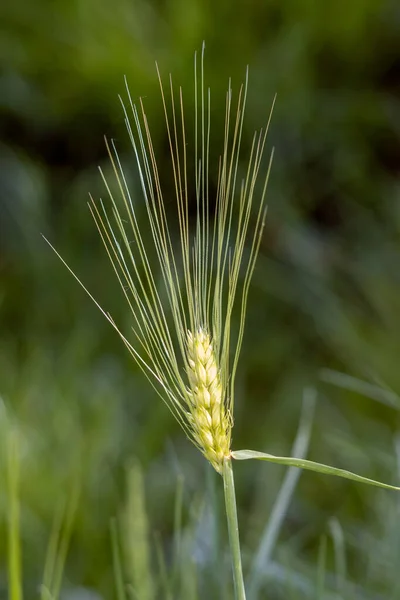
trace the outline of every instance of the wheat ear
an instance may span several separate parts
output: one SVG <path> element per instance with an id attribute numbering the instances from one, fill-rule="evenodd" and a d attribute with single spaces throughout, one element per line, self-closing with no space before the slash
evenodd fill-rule
<path id="1" fill-rule="evenodd" d="M 189 330 L 187 334 L 187 341 L 188 361 L 187 370 L 190 386 L 188 390 L 188 401 L 190 412 L 189 420 L 192 426 L 194 440 L 206 458 L 218 472 L 222 474 L 223 460 L 230 455 L 231 421 L 228 410 L 224 401 L 224 391 L 222 386 L 219 366 L 210 335 L 204 328 L 199 328 L 194 334 Z"/>

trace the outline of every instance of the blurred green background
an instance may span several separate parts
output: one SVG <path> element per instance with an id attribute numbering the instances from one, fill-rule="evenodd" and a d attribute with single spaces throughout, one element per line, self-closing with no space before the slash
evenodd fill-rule
<path id="1" fill-rule="evenodd" d="M 0 416 L 17 427 L 21 440 L 21 533 L 26 598 L 36 598 L 54 516 L 79 480 L 81 489 L 65 572 L 65 599 L 114 598 L 110 519 L 121 512 L 127 500 L 126 472 L 135 456 L 143 468 L 154 578 L 158 582 L 157 547 L 163 549 L 167 571 L 171 567 L 176 493 L 183 479 L 182 532 L 191 532 L 188 556 L 198 573 L 198 598 L 222 598 L 229 576 L 224 515 L 216 528 L 214 514 L 222 508 L 221 482 L 190 443 L 131 360 L 112 329 L 41 238 L 45 233 L 115 321 L 129 324 L 130 317 L 87 207 L 88 191 L 97 197 L 105 194 L 97 166 L 109 171 L 104 136 L 115 139 L 140 203 L 138 180 L 118 95 L 123 93 L 126 74 L 133 99 L 144 98 L 160 165 L 168 149 L 155 67 L 156 59 L 165 80 L 170 72 L 189 100 L 193 91 L 193 54 L 206 40 L 206 80 L 212 91 L 213 155 L 221 152 L 225 93 L 229 76 L 236 92 L 250 65 L 250 82 L 242 157 L 244 161 L 254 131 L 266 123 L 275 92 L 277 101 L 268 142 L 276 151 L 268 192 L 268 221 L 251 290 L 245 337 L 237 380 L 234 446 L 288 455 L 298 425 L 304 387 L 313 386 L 318 394 L 309 458 L 398 484 L 400 471 L 399 430 L 400 339 L 400 5 L 394 0 L 285 1 L 257 0 L 232 2 L 105 0 L 9 0 L 0 6 L 0 288 Z M 301 477 L 273 551 L 259 598 L 316 598 L 320 537 L 326 535 L 327 587 L 335 598 L 396 598 L 400 549 L 399 499 L 393 494 L 306 472 Z M 240 462 L 235 469 L 245 566 L 248 570 L 285 473 L 281 467 Z M 0 480 L 0 597 L 6 597 L 7 505 L 5 479 Z M 332 524 L 343 533 L 347 564 L 346 591 L 335 588 Z"/>

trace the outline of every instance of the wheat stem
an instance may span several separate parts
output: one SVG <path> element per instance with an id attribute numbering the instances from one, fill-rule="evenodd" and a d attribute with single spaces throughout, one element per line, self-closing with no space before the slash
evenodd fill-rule
<path id="1" fill-rule="evenodd" d="M 238 521 L 237 514 L 235 489 L 232 465 L 232 459 L 229 457 L 224 460 L 222 473 L 224 482 L 225 503 L 228 527 L 230 545 L 232 561 L 233 574 L 235 593 L 235 600 L 246 600 L 242 568 L 240 547 Z"/>

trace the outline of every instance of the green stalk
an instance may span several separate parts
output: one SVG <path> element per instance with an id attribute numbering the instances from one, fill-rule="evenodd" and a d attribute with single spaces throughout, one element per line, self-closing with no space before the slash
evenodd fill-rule
<path id="1" fill-rule="evenodd" d="M 225 458 L 223 466 L 223 473 L 225 500 L 229 537 L 232 561 L 233 575 L 235 591 L 235 600 L 246 600 L 242 568 L 239 535 L 235 490 L 232 463 L 231 458 Z"/>

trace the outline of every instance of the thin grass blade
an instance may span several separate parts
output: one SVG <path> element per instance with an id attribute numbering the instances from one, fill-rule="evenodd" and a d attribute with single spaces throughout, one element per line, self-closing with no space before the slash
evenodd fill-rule
<path id="1" fill-rule="evenodd" d="M 247 450 L 232 451 L 231 456 L 236 460 L 246 460 L 253 459 L 266 461 L 287 466 L 291 466 L 335 476 L 378 487 L 391 490 L 400 491 L 400 487 L 381 482 L 365 477 L 359 475 L 343 469 L 333 467 L 309 460 L 290 457 L 282 457 L 256 451 Z"/>
<path id="2" fill-rule="evenodd" d="M 11 429 L 7 436 L 7 459 L 8 509 L 8 572 L 9 600 L 22 600 L 23 596 L 22 587 L 21 544 L 20 539 L 20 508 L 19 495 L 20 473 L 19 446 L 17 431 Z"/>

